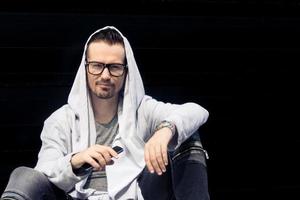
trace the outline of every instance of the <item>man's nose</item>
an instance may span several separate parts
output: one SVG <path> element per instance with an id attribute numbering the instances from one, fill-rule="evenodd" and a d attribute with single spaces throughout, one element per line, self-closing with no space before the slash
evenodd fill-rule
<path id="1" fill-rule="evenodd" d="M 111 77 L 110 73 L 107 67 L 105 67 L 101 75 L 102 78 L 106 79 L 110 79 Z"/>

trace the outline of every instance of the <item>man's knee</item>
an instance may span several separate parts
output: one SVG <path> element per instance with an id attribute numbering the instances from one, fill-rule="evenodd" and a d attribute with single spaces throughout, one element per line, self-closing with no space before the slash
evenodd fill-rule
<path id="1" fill-rule="evenodd" d="M 206 165 L 206 159 L 208 159 L 208 155 L 207 152 L 202 146 L 200 138 L 199 133 L 197 130 L 194 134 L 183 143 L 181 144 L 179 148 L 174 151 L 171 155 L 171 159 L 173 163 L 173 167 L 174 166 L 184 163 L 184 164 L 191 163 L 202 163 L 205 167 Z"/>
<path id="2" fill-rule="evenodd" d="M 11 172 L 10 180 L 14 182 L 14 184 L 19 184 L 29 186 L 47 186 L 50 184 L 47 177 L 42 173 L 38 171 L 28 167 L 22 167 L 24 166 L 20 167 L 19 167 L 13 170 L 12 174 Z"/>
<path id="3" fill-rule="evenodd" d="M 8 184 L 2 196 L 3 197 L 13 197 L 16 199 L 33 199 L 42 194 L 51 192 L 52 189 L 51 184 L 46 176 L 40 172 L 28 167 L 19 167 L 15 169 L 14 169 L 11 174 L 9 179 Z"/>
<path id="4" fill-rule="evenodd" d="M 202 146 L 198 132 L 195 132 L 191 137 L 182 144 L 179 148 L 175 150 L 171 156 L 172 164 L 172 176 L 174 193 L 177 199 L 194 199 L 209 200 L 208 186 L 207 179 L 206 162 L 206 158 L 208 158 L 206 150 Z"/>

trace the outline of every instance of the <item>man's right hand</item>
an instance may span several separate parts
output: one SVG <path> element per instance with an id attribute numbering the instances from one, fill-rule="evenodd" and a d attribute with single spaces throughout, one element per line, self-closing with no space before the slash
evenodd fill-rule
<path id="1" fill-rule="evenodd" d="M 107 165 L 111 164 L 112 162 L 111 158 L 114 157 L 114 158 L 118 158 L 118 154 L 111 147 L 102 145 L 96 144 L 83 151 L 80 152 L 73 155 L 71 159 L 71 164 L 73 169 L 77 169 L 81 167 L 83 164 L 87 163 L 91 165 L 95 170 L 100 170 L 104 168 Z"/>

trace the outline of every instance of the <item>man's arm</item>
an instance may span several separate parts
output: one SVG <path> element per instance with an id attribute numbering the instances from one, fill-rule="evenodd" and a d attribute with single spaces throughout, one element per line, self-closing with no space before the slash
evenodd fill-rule
<path id="1" fill-rule="evenodd" d="M 180 105 L 173 104 L 160 102 L 153 99 L 149 98 L 145 99 L 143 103 L 144 108 L 144 112 L 146 119 L 153 134 L 146 143 L 145 148 L 145 158 L 146 164 L 150 172 L 155 172 L 160 175 L 165 169 L 165 165 L 168 165 L 167 158 L 167 149 L 173 150 L 177 148 L 183 142 L 195 132 L 201 125 L 205 123 L 209 115 L 208 111 L 199 105 L 194 103 L 188 103 Z M 167 123 L 171 124 L 170 126 L 160 124 L 165 124 Z M 172 124 L 174 127 L 172 128 Z M 156 128 L 161 127 L 163 128 Z"/>
<path id="2" fill-rule="evenodd" d="M 38 161 L 35 169 L 45 174 L 51 182 L 55 184 L 58 187 L 67 192 L 74 188 L 75 184 L 82 180 L 87 175 L 81 176 L 74 174 L 73 167 L 71 163 L 72 156 L 79 152 L 74 152 L 72 145 L 72 135 L 74 131 L 70 129 L 75 126 L 71 123 L 75 121 L 75 114 L 70 110 L 68 106 L 63 106 L 52 114 L 44 123 L 44 126 L 41 135 L 42 145 L 38 157 Z"/>

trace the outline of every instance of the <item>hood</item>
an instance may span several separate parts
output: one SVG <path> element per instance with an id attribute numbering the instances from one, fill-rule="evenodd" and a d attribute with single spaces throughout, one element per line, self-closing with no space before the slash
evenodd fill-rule
<path id="1" fill-rule="evenodd" d="M 118 113 L 119 127 L 119 134 L 125 144 L 126 147 L 131 153 L 132 158 L 139 167 L 144 166 L 143 152 L 141 148 L 143 149 L 144 143 L 140 138 L 136 132 L 137 120 L 137 110 L 145 94 L 142 80 L 134 57 L 132 49 L 128 41 L 119 30 L 112 26 L 107 26 L 94 32 L 88 39 L 85 45 L 80 65 L 78 70 L 71 90 L 68 99 L 68 103 L 73 111 L 74 111 L 79 122 L 79 133 L 76 137 L 76 142 L 79 144 L 77 149 L 73 149 L 79 151 L 84 149 L 95 143 L 96 139 L 96 135 L 95 122 L 87 82 L 86 72 L 84 62 L 85 64 L 85 53 L 87 49 L 87 44 L 91 37 L 102 30 L 110 28 L 118 31 L 123 38 L 128 68 L 128 72 L 125 79 L 124 94 L 123 98 L 120 98 Z"/>
<path id="2" fill-rule="evenodd" d="M 125 149 L 126 155 L 116 161 L 113 166 L 106 167 L 108 186 L 108 191 L 111 197 L 115 196 L 126 190 L 132 196 L 136 194 L 134 187 L 129 187 L 129 185 L 136 185 L 135 177 L 142 171 L 145 166 L 144 155 L 144 142 L 137 133 L 137 110 L 145 94 L 143 83 L 130 45 L 128 41 L 119 30 L 111 26 L 107 26 L 94 32 L 88 39 L 85 45 L 80 65 L 68 98 L 68 104 L 75 113 L 79 126 L 77 135 L 72 137 L 73 151 L 77 152 L 87 148 L 96 143 L 96 132 L 95 121 L 88 87 L 85 66 L 85 54 L 87 47 L 87 43 L 94 34 L 102 30 L 110 28 L 118 31 L 123 38 L 128 68 L 128 71 L 125 79 L 124 92 L 123 98 L 119 98 L 118 112 L 119 134 L 121 145 Z M 83 181 L 75 185 L 77 192 L 84 194 L 92 193 L 92 189 L 83 190 L 84 181 Z M 124 165 L 129 173 L 123 173 Z M 121 182 L 119 177 L 123 177 Z"/>

